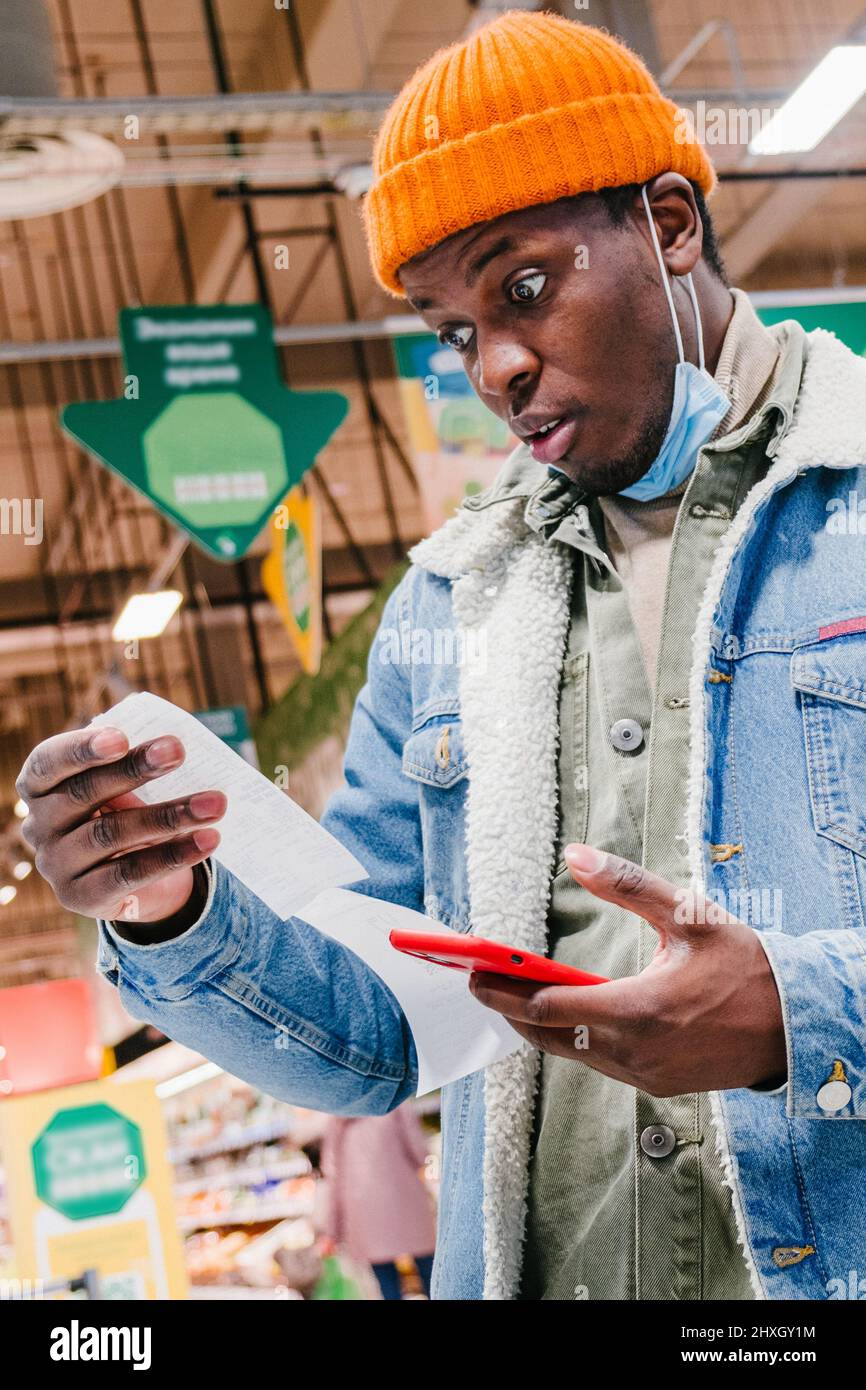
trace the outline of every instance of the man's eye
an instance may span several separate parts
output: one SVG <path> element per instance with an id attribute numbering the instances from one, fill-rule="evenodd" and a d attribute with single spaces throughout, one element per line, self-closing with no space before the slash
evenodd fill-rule
<path id="1" fill-rule="evenodd" d="M 440 343 L 461 352 L 467 348 L 472 337 L 472 329 L 468 327 L 443 330 L 437 335 Z"/>
<path id="2" fill-rule="evenodd" d="M 530 303 L 535 301 L 540 295 L 547 281 L 547 276 L 540 272 L 515 281 L 508 289 L 508 293 L 513 302 Z"/>

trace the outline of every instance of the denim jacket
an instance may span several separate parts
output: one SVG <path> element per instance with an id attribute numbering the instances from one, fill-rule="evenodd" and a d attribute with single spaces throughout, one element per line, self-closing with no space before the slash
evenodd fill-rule
<path id="1" fill-rule="evenodd" d="M 795 414 L 764 479 L 752 489 L 719 546 L 696 628 L 688 715 L 691 763 L 686 826 L 694 888 L 730 893 L 763 942 L 782 998 L 788 1061 L 788 1084 L 777 1092 L 738 1089 L 712 1094 L 721 1157 L 755 1293 L 772 1299 L 844 1297 L 866 1272 L 866 1073 L 866 366 L 828 333 L 812 333 Z M 464 508 L 412 552 L 413 566 L 388 601 L 352 720 L 343 786 L 331 799 L 322 822 L 365 864 L 370 876 L 355 889 L 421 910 L 456 928 L 542 951 L 557 826 L 556 759 L 557 702 L 569 607 L 569 547 L 545 543 L 525 524 L 522 505 L 505 497 L 491 506 Z M 412 1037 L 394 996 L 359 958 L 297 919 L 281 921 L 218 864 L 202 919 L 165 945 L 134 946 L 101 922 L 99 968 L 119 989 L 128 1010 L 280 1099 L 341 1114 L 384 1113 L 414 1093 L 418 1072 Z M 443 1090 L 443 1155 L 434 1297 L 462 1299 L 517 1297 L 537 1054 L 527 1048 Z M 733 847 L 721 861 L 710 849 Z"/>

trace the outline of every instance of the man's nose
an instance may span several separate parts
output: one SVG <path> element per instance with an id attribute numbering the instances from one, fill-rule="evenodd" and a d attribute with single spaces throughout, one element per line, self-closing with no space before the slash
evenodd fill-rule
<path id="1" fill-rule="evenodd" d="M 531 383 L 539 368 L 537 357 L 527 346 L 513 340 L 495 339 L 479 345 L 477 355 L 477 391 L 484 397 L 508 401 Z"/>

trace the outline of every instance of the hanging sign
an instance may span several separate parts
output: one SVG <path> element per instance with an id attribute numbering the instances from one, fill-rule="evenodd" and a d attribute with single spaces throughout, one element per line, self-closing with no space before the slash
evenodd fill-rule
<path id="1" fill-rule="evenodd" d="M 455 349 L 441 345 L 434 334 L 406 334 L 393 339 L 400 389 L 421 496 L 426 528 L 433 531 L 454 512 L 465 496 L 488 488 L 519 441 L 510 432 L 507 426 L 486 407 L 474 393 Z"/>
<path id="2" fill-rule="evenodd" d="M 69 404 L 61 413 L 61 425 L 70 436 L 141 493 L 214 559 L 236 561 L 247 552 L 281 497 L 301 479 L 348 412 L 346 397 L 331 391 L 300 392 L 289 390 L 280 378 L 270 314 L 258 304 L 224 306 L 135 308 L 120 311 L 120 334 L 125 365 L 124 396 L 118 400 Z"/>
<path id="3" fill-rule="evenodd" d="M 196 712 L 195 717 L 248 763 L 258 769 L 259 765 L 255 744 L 250 729 L 246 707 L 238 706 L 221 707 Z"/>
<path id="4" fill-rule="evenodd" d="M 262 565 L 262 584 L 280 613 L 305 672 L 316 675 L 321 662 L 322 632 L 321 543 L 319 510 L 314 498 L 295 488 L 274 511 L 270 525 L 271 548 Z"/>
<path id="5" fill-rule="evenodd" d="M 853 289 L 807 289 L 757 292 L 750 297 L 760 319 L 769 326 L 787 319 L 796 319 L 808 333 L 818 327 L 833 333 L 858 355 L 866 356 L 866 291 Z"/>

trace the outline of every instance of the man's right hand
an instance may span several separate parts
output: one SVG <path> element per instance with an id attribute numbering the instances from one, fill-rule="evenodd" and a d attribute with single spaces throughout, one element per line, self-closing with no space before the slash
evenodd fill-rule
<path id="1" fill-rule="evenodd" d="M 146 805 L 134 794 L 136 788 L 180 766 L 185 755 L 181 741 L 172 735 L 158 738 L 131 749 L 122 731 L 102 726 L 55 735 L 38 745 L 28 756 L 15 787 L 29 809 L 21 833 L 35 852 L 35 864 L 63 906 L 88 916 L 148 923 L 181 919 L 193 893 L 193 866 L 205 860 L 219 844 L 219 832 L 206 826 L 222 817 L 228 801 L 221 791 L 206 791 L 178 800 Z"/>

